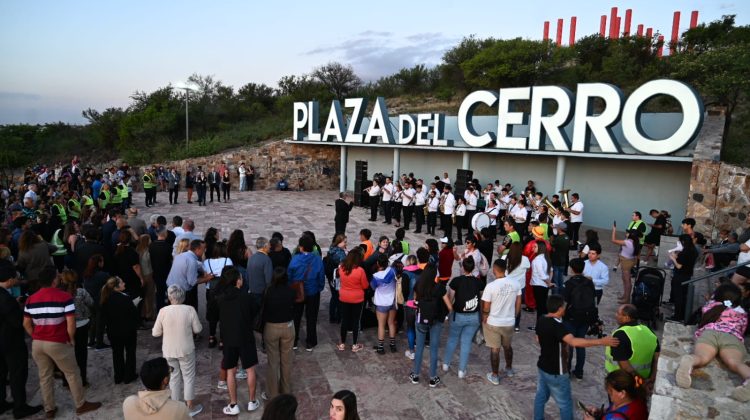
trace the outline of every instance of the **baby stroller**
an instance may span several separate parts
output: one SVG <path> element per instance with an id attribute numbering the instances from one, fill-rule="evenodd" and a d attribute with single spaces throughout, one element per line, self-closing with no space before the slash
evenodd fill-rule
<path id="1" fill-rule="evenodd" d="M 638 319 L 644 321 L 647 326 L 654 330 L 657 330 L 657 320 L 663 320 L 663 315 L 660 308 L 666 277 L 666 272 L 661 269 L 650 267 L 643 267 L 638 270 L 631 295 L 631 303 L 636 306 L 638 313 Z"/>

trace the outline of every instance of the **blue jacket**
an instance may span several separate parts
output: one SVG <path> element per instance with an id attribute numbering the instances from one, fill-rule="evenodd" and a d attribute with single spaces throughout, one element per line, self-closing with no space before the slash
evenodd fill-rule
<path id="1" fill-rule="evenodd" d="M 371 288 L 374 290 L 381 286 L 390 284 L 396 280 L 396 274 L 393 268 L 390 267 L 386 269 L 384 274 L 380 274 L 378 273 L 374 274 L 372 279 L 370 283 Z"/>
<path id="2" fill-rule="evenodd" d="M 288 270 L 289 283 L 292 283 L 300 281 L 304 281 L 304 285 L 305 295 L 314 295 L 319 293 L 324 289 L 325 279 L 324 269 L 322 260 L 319 256 L 312 253 L 298 253 L 292 257 Z"/>

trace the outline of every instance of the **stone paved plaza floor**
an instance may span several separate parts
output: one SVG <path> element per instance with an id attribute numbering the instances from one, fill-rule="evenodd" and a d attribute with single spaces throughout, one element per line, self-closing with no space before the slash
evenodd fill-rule
<path id="1" fill-rule="evenodd" d="M 318 328 L 319 343 L 314 352 L 297 351 L 294 356 L 293 391 L 299 402 L 297 419 L 327 418 L 331 394 L 341 389 L 350 389 L 357 394 L 361 418 L 367 419 L 531 419 L 537 376 L 536 362 L 539 352 L 533 333 L 526 328 L 534 323 L 534 314 L 523 313 L 521 332 L 515 334 L 513 341 L 515 378 L 502 379 L 500 386 L 493 386 L 484 378 L 489 369 L 489 349 L 473 345 L 466 379 L 459 380 L 455 368 L 445 374 L 438 368 L 443 383 L 435 389 L 429 389 L 424 373 L 419 385 L 410 384 L 407 377 L 414 363 L 403 357 L 407 339 L 403 333 L 398 336 L 399 353 L 379 355 L 370 349 L 376 340 L 374 328 L 366 330 L 359 336 L 366 349 L 358 353 L 335 351 L 340 326 L 328 324 L 327 310 L 330 295 L 327 288 L 322 297 Z M 293 247 L 302 232 L 309 230 L 315 233 L 321 246 L 326 250 L 333 232 L 333 203 L 338 193 L 330 191 L 285 192 L 256 191 L 243 193 L 233 192 L 231 203 L 209 203 L 205 208 L 187 204 L 182 191 L 179 205 L 170 206 L 167 193 L 159 193 L 156 207 L 144 208 L 143 194 L 135 194 L 135 202 L 145 220 L 155 213 L 165 215 L 169 221 L 175 215 L 194 218 L 197 232 L 202 233 L 210 226 L 218 228 L 225 239 L 235 227 L 243 230 L 249 246 L 260 236 L 270 237 L 273 231 L 282 231 L 288 248 Z M 90 352 L 88 358 L 90 388 L 86 392 L 87 400 L 104 402 L 103 409 L 80 418 L 113 419 L 122 418 L 121 404 L 125 397 L 141 389 L 141 383 L 114 386 L 110 351 Z M 207 347 L 207 331 L 197 344 L 196 400 L 205 406 L 198 419 L 223 418 L 222 409 L 228 402 L 227 392 L 216 388 L 221 352 Z M 608 401 L 603 385 L 604 348 L 589 348 L 587 352 L 584 380 L 572 382 L 573 399 L 597 405 Z M 347 229 L 351 247 L 356 244 L 359 229 L 370 228 L 375 239 L 381 235 L 394 236 L 395 227 L 368 221 L 369 210 L 354 207 Z M 613 330 L 616 299 L 622 288 L 619 273 L 611 272 L 610 284 L 605 290 L 600 310 L 607 331 Z M 138 331 L 137 364 L 162 354 L 160 340 L 151 337 L 151 331 Z M 58 418 L 75 418 L 70 393 L 56 380 L 56 399 L 59 409 Z M 30 358 L 28 387 L 30 403 L 41 404 L 36 367 Z M 247 387 L 244 381 L 239 386 L 239 398 L 243 411 L 239 418 L 260 418 L 263 407 L 255 413 L 246 413 Z M 259 352 L 258 396 L 265 386 L 266 356 Z M 610 268 L 615 260 L 615 247 L 602 235 L 605 251 L 603 259 Z M 413 248 L 422 245 L 428 236 L 409 232 L 406 238 Z M 547 405 L 547 418 L 559 418 L 557 408 L 552 399 Z M 206 330 L 204 294 L 201 290 L 200 315 Z M 425 352 L 423 372 L 427 369 L 429 352 Z M 444 327 L 440 355 L 448 333 Z"/>

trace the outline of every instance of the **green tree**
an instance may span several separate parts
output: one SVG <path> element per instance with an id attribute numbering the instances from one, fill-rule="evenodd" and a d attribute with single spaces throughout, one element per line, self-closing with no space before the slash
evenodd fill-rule
<path id="1" fill-rule="evenodd" d="M 560 66 L 564 63 L 557 63 L 552 58 L 556 56 L 552 53 L 555 47 L 550 42 L 526 40 L 519 38 L 508 40 L 495 40 L 489 45 L 481 50 L 473 57 L 461 65 L 467 85 L 474 89 L 496 89 L 502 87 L 532 86 L 539 80 L 549 76 L 555 67 Z"/>
<path id="2" fill-rule="evenodd" d="M 732 149 L 726 146 L 728 141 L 732 136 L 732 123 L 735 112 L 740 104 L 747 101 L 750 90 L 750 78 L 746 77 L 750 66 L 750 26 L 735 27 L 734 16 L 725 16 L 723 19 L 699 26 L 684 33 L 680 45 L 680 52 L 669 57 L 673 77 L 684 81 L 699 89 L 706 106 L 719 106 L 725 110 L 725 123 L 723 136 L 722 159 L 732 159 Z"/>
<path id="3" fill-rule="evenodd" d="M 351 65 L 346 65 L 336 62 L 331 62 L 317 68 L 313 71 L 312 76 L 325 86 L 334 97 L 339 100 L 345 99 L 348 95 L 354 91 L 362 84 L 361 80 L 355 73 Z"/>

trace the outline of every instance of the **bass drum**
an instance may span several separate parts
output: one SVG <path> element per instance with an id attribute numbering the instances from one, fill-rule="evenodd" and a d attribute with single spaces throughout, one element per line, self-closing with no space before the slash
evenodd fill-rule
<path id="1" fill-rule="evenodd" d="M 480 231 L 485 228 L 489 227 L 491 221 L 488 215 L 484 213 L 477 213 L 472 217 L 471 224 L 472 228 L 476 231 Z"/>

